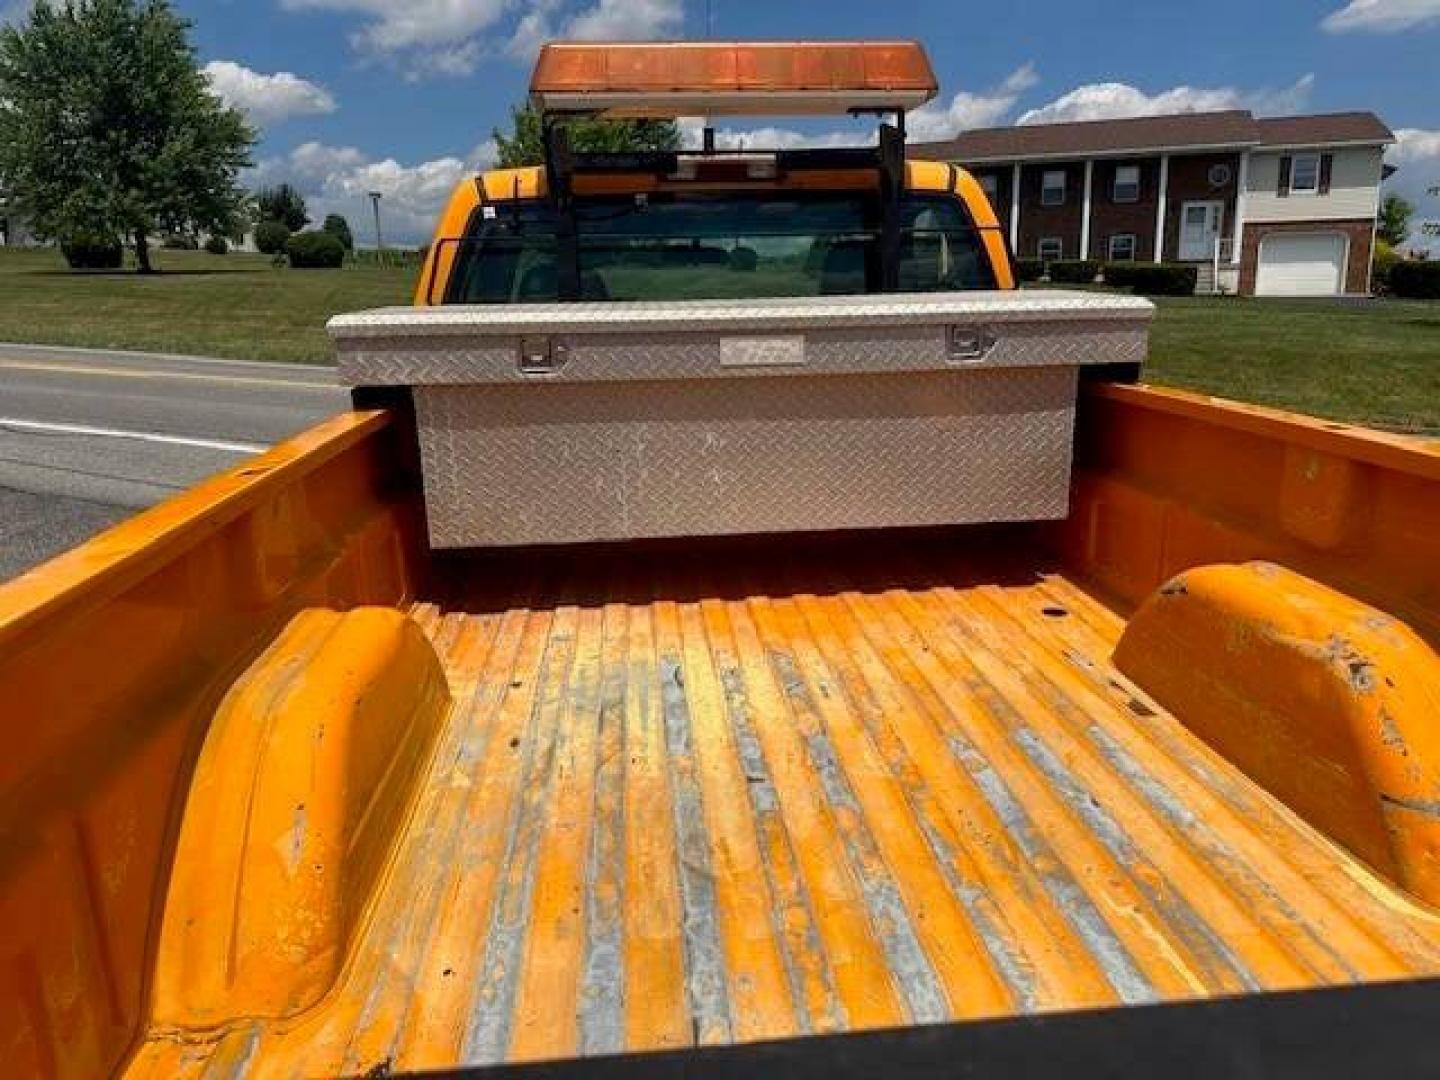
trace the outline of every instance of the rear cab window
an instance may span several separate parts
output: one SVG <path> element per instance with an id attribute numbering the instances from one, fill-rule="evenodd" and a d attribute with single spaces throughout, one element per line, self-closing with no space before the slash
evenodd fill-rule
<path id="1" fill-rule="evenodd" d="M 879 200 L 865 192 L 764 192 L 679 192 L 579 198 L 576 205 L 582 300 L 645 301 L 856 295 L 881 291 Z M 486 206 L 474 215 L 467 236 L 459 242 L 443 302 L 472 304 L 546 302 L 558 300 L 556 221 L 548 203 L 530 202 Z M 994 289 L 995 277 L 980 237 L 962 200 L 949 194 L 916 192 L 902 199 L 900 226 L 899 289 L 910 292 Z"/>

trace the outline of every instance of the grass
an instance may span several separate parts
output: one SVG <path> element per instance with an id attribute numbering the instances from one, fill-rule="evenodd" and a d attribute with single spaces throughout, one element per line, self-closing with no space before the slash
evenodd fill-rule
<path id="1" fill-rule="evenodd" d="M 268 257 L 235 253 L 219 257 L 202 252 L 160 251 L 154 256 L 160 274 L 144 277 L 129 272 L 70 274 L 58 253 L 50 250 L 0 249 L 0 341 L 129 349 L 258 360 L 327 363 L 331 352 L 323 326 L 332 315 L 346 311 L 410 302 L 416 275 L 415 269 L 360 267 L 335 271 L 277 270 Z"/>
<path id="2" fill-rule="evenodd" d="M 1394 431 L 1440 435 L 1440 301 L 1332 301 L 1184 298 L 1161 300 L 1152 338 L 1152 357 L 1146 378 L 1153 382 Z"/>
<path id="3" fill-rule="evenodd" d="M 69 274 L 55 252 L 0 249 L 0 340 L 175 352 L 249 359 L 326 363 L 331 355 L 323 324 L 334 313 L 410 301 L 415 269 L 361 267 L 335 271 L 277 271 L 264 256 L 158 252 L 159 275 L 144 279 L 132 274 Z M 1440 302 L 1350 302 L 1185 298 L 1160 300 L 1147 377 L 1154 382 L 1391 430 L 1440 435 Z"/>

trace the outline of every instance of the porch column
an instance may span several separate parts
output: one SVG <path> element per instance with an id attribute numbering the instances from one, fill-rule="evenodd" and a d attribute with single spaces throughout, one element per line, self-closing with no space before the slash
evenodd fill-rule
<path id="1" fill-rule="evenodd" d="M 1247 208 L 1247 198 L 1248 176 L 1251 155 L 1249 151 L 1245 151 L 1240 154 L 1237 178 L 1237 185 L 1235 219 L 1233 227 L 1232 254 L 1231 263 L 1237 266 L 1241 263 L 1241 247 L 1243 240 L 1243 232 Z"/>
<path id="2" fill-rule="evenodd" d="M 1159 185 L 1154 246 L 1154 262 L 1161 264 L 1164 260 L 1165 229 L 1167 213 L 1169 170 L 1170 158 L 1167 154 L 1161 156 L 1160 162 Z"/>
<path id="3" fill-rule="evenodd" d="M 1080 253 L 1079 258 L 1083 260 L 1088 259 L 1090 247 L 1094 159 L 1087 159 L 1085 163 L 1084 177 Z"/>
<path id="4" fill-rule="evenodd" d="M 1017 162 L 1013 164 L 1010 215 L 1010 246 L 1013 253 L 1019 258 L 1019 246 L 1020 209 L 1022 164 Z"/>

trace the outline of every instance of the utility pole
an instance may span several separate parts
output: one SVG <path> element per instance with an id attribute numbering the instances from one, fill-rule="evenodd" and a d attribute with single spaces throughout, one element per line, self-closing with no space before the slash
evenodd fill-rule
<path id="1" fill-rule="evenodd" d="M 384 252 L 384 244 L 381 223 L 381 216 L 380 203 L 384 194 L 380 192 L 370 192 L 368 197 L 372 200 L 377 248 L 380 251 Z"/>

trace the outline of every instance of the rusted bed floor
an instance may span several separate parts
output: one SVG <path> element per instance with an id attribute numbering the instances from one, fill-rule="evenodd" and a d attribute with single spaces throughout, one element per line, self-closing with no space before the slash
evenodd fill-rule
<path id="1" fill-rule="evenodd" d="M 1440 924 L 1283 810 L 1123 680 L 1107 662 L 1122 621 L 1064 577 L 1039 573 L 1008 538 L 971 545 L 935 537 L 814 547 L 808 542 L 691 551 L 598 552 L 451 564 L 445 595 L 414 610 L 443 653 L 458 703 L 423 796 L 341 982 L 324 1007 L 291 1024 L 240 1024 L 209 1046 L 150 1045 L 141 1062 L 156 1068 L 207 1065 L 221 1075 L 249 1063 L 259 1075 L 318 1075 L 558 1057 L 1408 976 L 1440 971 Z"/>

